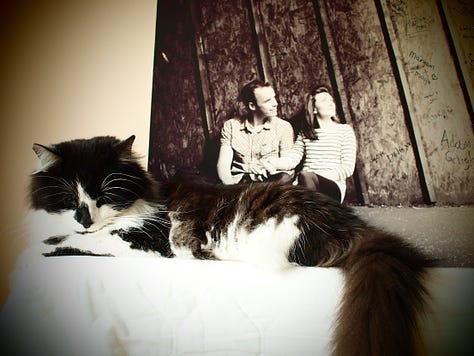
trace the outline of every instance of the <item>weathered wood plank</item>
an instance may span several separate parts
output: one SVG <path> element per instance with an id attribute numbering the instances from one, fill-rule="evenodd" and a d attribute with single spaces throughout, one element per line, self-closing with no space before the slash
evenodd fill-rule
<path id="1" fill-rule="evenodd" d="M 442 7 L 444 11 L 453 40 L 457 56 L 466 86 L 470 102 L 470 110 L 474 105 L 474 2 L 467 0 L 441 0 Z"/>
<path id="2" fill-rule="evenodd" d="M 423 162 L 423 169 L 432 201 L 440 203 L 452 203 L 461 204 L 474 202 L 474 140 L 471 122 L 464 99 L 439 15 L 435 0 L 415 1 L 402 1 L 384 0 L 382 3 L 397 56 L 397 63 L 402 79 L 409 106 L 417 143 Z"/>
<path id="3" fill-rule="evenodd" d="M 157 21 L 157 36 L 156 40 L 150 137 L 149 170 L 160 179 L 168 179 L 176 174 L 181 168 L 194 167 L 203 160 L 203 150 L 205 143 L 205 138 L 198 100 L 198 95 L 196 82 L 194 36 L 191 25 L 188 1 L 160 0 L 158 4 Z"/>
<path id="4" fill-rule="evenodd" d="M 378 15 L 375 5 L 372 1 L 355 1 L 349 2 L 338 0 L 329 2 L 318 0 L 319 6 L 326 15 L 327 26 L 334 48 L 334 55 L 341 73 L 342 82 L 339 86 L 345 93 L 344 97 L 347 98 L 348 120 L 354 126 L 358 141 L 358 166 L 365 203 L 380 205 L 414 204 L 423 202 L 422 190 L 411 140 L 407 129 L 402 105 Z"/>
<path id="5" fill-rule="evenodd" d="M 330 85 L 330 79 L 324 54 L 322 50 L 321 41 L 312 1 L 304 0 L 287 1 L 269 0 L 251 1 L 257 20 L 262 31 L 260 35 L 267 47 L 265 51 L 269 57 L 270 67 L 268 80 L 274 84 L 280 103 L 280 115 L 284 118 L 290 118 L 302 107 L 304 95 L 312 87 L 316 84 L 323 83 Z"/>
<path id="6" fill-rule="evenodd" d="M 218 1 L 206 0 L 198 0 L 195 5 L 196 16 L 195 21 L 196 34 L 199 43 L 198 52 L 202 67 L 201 79 L 209 89 L 204 92 L 205 104 L 210 115 L 209 122 L 209 132 L 211 140 L 218 138 L 224 121 L 242 114 L 243 108 L 239 101 L 239 91 L 242 86 L 259 75 L 256 49 L 252 39 L 252 35 L 247 6 L 244 0 L 235 1 L 231 0 Z"/>

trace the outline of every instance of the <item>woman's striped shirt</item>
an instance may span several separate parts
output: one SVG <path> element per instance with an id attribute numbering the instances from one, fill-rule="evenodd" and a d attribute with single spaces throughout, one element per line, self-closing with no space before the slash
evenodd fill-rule
<path id="1" fill-rule="evenodd" d="M 318 140 L 312 140 L 305 138 L 300 132 L 292 149 L 279 161 L 285 166 L 284 169 L 292 169 L 298 165 L 303 158 L 303 163 L 302 170 L 313 172 L 335 182 L 341 190 L 341 195 L 345 196 L 346 178 L 350 177 L 354 172 L 356 156 L 356 141 L 354 132 L 351 126 L 346 124 L 336 124 L 329 127 L 321 129 L 316 129 Z"/>

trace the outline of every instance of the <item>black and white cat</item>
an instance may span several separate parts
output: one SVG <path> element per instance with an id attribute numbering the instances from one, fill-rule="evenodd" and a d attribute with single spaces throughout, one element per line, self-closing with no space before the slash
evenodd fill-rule
<path id="1" fill-rule="evenodd" d="M 33 254 L 42 254 L 46 256 L 76 254 L 118 256 L 154 256 L 158 255 L 171 256 L 168 240 L 169 223 L 163 201 L 159 197 L 158 185 L 141 167 L 132 151 L 134 136 L 122 142 L 112 137 L 98 137 L 88 140 L 77 140 L 61 143 L 50 147 L 34 144 L 33 148 L 39 159 L 39 169 L 31 175 L 30 198 L 32 212 L 29 217 L 31 230 Z"/>
<path id="2" fill-rule="evenodd" d="M 316 192 L 290 185 L 260 184 L 226 186 L 214 185 L 193 185 L 157 182 L 142 168 L 132 150 L 133 136 L 123 141 L 110 137 L 97 137 L 90 139 L 69 141 L 50 146 L 35 144 L 33 148 L 39 158 L 40 168 L 31 175 L 30 201 L 33 215 L 38 218 L 29 257 L 78 254 L 112 256 L 143 256 L 188 257 L 203 259 L 241 260 L 276 268 L 285 268 L 292 265 L 341 267 L 345 274 L 345 288 L 333 337 L 334 355 L 413 355 L 419 319 L 425 311 L 428 292 L 425 286 L 427 269 L 433 262 L 422 253 L 398 237 L 369 226 L 355 215 L 352 210 Z"/>

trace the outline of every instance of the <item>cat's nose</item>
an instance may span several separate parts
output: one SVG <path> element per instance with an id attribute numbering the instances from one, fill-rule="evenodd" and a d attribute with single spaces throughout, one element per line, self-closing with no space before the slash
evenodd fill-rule
<path id="1" fill-rule="evenodd" d="M 76 211 L 74 217 L 75 220 L 77 221 L 86 228 L 90 227 L 92 224 L 92 222 L 90 214 L 88 208 L 85 204 L 83 204 L 79 206 L 79 207 Z"/>

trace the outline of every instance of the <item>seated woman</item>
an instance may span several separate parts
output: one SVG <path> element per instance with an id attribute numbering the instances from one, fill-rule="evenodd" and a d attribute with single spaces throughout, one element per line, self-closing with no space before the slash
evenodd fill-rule
<path id="1" fill-rule="evenodd" d="M 302 169 L 298 176 L 298 184 L 321 192 L 341 202 L 344 200 L 346 188 L 346 179 L 352 175 L 355 167 L 356 149 L 356 141 L 354 132 L 351 126 L 340 123 L 336 116 L 336 107 L 332 96 L 326 87 L 318 86 L 309 94 L 305 95 L 305 114 L 295 143 L 292 149 L 282 157 L 272 157 L 261 162 L 269 172 L 276 170 L 287 170 L 295 168 L 303 159 Z"/>

